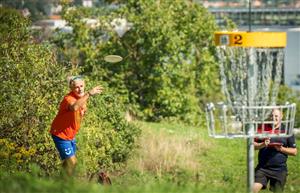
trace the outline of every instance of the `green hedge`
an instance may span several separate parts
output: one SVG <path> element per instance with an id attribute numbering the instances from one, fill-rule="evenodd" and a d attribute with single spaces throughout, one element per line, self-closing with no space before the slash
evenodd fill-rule
<path id="1" fill-rule="evenodd" d="M 58 110 L 59 104 L 63 97 L 68 91 L 66 79 L 69 70 L 57 62 L 52 47 L 46 44 L 36 43 L 29 33 L 29 22 L 16 11 L 2 8 L 0 8 L 0 80 L 1 78 L 0 97 L 1 110 L 0 123 L 0 166 L 10 170 L 28 170 L 29 163 L 37 163 L 44 171 L 49 174 L 57 170 L 60 166 L 60 161 L 56 150 L 49 133 L 51 123 Z M 126 122 L 122 113 L 124 109 L 120 103 L 115 99 L 113 94 L 105 94 L 94 98 L 90 102 L 90 109 L 80 136 L 84 141 L 79 142 L 83 144 L 78 156 L 83 155 L 82 162 L 88 162 L 88 171 L 101 167 L 110 167 L 126 161 L 130 152 L 134 146 L 135 139 L 139 132 L 138 128 Z M 83 143 L 87 139 L 87 143 Z M 104 153 L 101 149 L 105 149 Z"/>

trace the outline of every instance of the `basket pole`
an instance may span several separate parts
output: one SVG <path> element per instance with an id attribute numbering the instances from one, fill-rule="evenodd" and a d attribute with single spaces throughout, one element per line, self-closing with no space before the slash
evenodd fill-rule
<path id="1" fill-rule="evenodd" d="M 253 188 L 254 184 L 254 136 L 253 138 L 254 132 L 254 124 L 250 124 L 249 126 L 248 124 L 248 135 L 252 136 L 248 138 L 247 139 L 247 175 L 248 173 L 247 182 L 248 192 L 251 193 L 252 193 Z"/>

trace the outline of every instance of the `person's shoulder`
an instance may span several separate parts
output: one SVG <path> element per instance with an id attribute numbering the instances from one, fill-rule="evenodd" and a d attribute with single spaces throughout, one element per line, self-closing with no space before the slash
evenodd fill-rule
<path id="1" fill-rule="evenodd" d="M 73 98 L 76 99 L 76 98 L 72 92 L 70 92 L 64 96 L 64 100 L 65 99 Z"/>
<path id="2" fill-rule="evenodd" d="M 294 134 L 293 134 L 285 139 L 287 140 L 287 141 L 290 145 L 290 147 L 294 147 L 295 149 L 296 145 L 296 138 Z"/>
<path id="3" fill-rule="evenodd" d="M 293 133 L 292 135 L 287 138 L 289 139 L 295 139 L 295 135 Z"/>
<path id="4" fill-rule="evenodd" d="M 63 101 L 70 102 L 76 101 L 77 99 L 76 98 L 72 93 L 71 91 L 70 94 L 69 92 L 66 96 L 65 94 Z"/>

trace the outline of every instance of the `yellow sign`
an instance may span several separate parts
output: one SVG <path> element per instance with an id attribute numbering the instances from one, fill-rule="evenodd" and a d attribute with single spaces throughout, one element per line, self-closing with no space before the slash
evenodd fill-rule
<path id="1" fill-rule="evenodd" d="M 284 32 L 215 32 L 215 44 L 218 46 L 223 46 L 221 45 L 227 46 L 248 47 L 277 48 L 282 48 L 286 47 L 286 33 Z"/>

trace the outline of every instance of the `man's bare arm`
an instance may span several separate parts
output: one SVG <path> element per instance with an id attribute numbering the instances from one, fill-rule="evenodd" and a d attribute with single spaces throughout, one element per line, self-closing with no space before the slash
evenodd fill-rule
<path id="1" fill-rule="evenodd" d="M 277 146 L 279 147 L 275 147 L 277 151 L 279 151 L 287 155 L 296 156 L 297 154 L 297 148 L 289 147 Z"/>
<path id="2" fill-rule="evenodd" d="M 82 97 L 77 100 L 77 101 L 70 105 L 70 109 L 71 111 L 75 111 L 79 109 L 79 108 L 84 106 L 86 103 L 89 97 L 94 95 L 99 94 L 103 92 L 103 88 L 101 86 L 97 86 L 95 87 L 89 91 Z"/>

